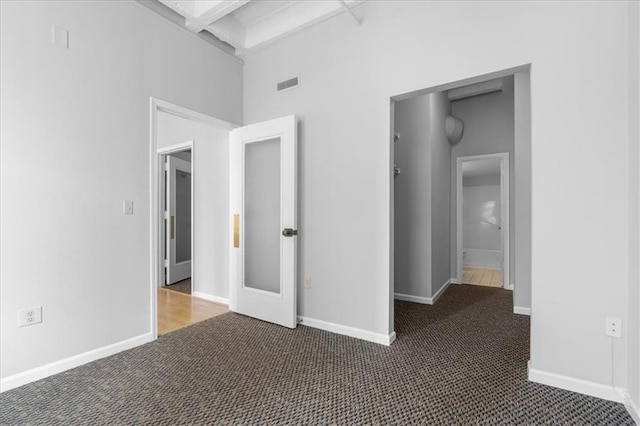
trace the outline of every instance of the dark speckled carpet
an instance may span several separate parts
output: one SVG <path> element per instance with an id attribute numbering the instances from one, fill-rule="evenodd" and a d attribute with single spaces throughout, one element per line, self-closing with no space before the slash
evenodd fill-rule
<path id="1" fill-rule="evenodd" d="M 185 424 L 572 424 L 633 424 L 623 405 L 533 383 L 527 382 L 527 361 L 529 357 L 529 318 L 512 314 L 511 291 L 463 285 L 450 287 L 434 307 L 404 302 L 396 302 L 396 343 L 387 347 L 302 326 L 292 330 L 229 313 L 163 336 L 151 343 L 4 393 L 0 397 L 0 424 L 145 424 L 162 425 Z"/>

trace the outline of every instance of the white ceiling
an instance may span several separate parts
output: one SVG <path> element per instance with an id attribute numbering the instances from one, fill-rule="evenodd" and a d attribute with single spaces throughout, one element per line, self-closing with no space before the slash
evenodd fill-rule
<path id="1" fill-rule="evenodd" d="M 256 51 L 266 45 L 321 21 L 341 13 L 348 13 L 352 15 L 355 23 L 359 24 L 360 18 L 353 8 L 367 0 L 317 0 L 313 1 L 267 0 L 157 0 L 186 19 L 184 26 L 195 33 L 206 31 L 235 48 L 236 54 L 240 56 Z"/>

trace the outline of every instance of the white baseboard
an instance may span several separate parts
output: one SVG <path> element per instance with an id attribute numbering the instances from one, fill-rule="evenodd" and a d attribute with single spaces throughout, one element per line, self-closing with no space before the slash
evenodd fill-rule
<path id="1" fill-rule="evenodd" d="M 451 285 L 452 284 L 460 285 L 461 283 L 460 281 L 454 278 L 452 278 L 449 280 Z"/>
<path id="2" fill-rule="evenodd" d="M 395 331 L 388 335 L 380 334 L 365 330 L 343 325 L 333 323 L 307 317 L 299 316 L 298 319 L 298 324 L 327 331 L 376 343 L 388 346 L 396 339 Z"/>
<path id="3" fill-rule="evenodd" d="M 528 373 L 528 379 L 533 382 L 539 383 L 583 394 L 620 403 L 624 402 L 622 396 L 625 392 L 624 389 L 615 388 L 611 386 L 574 378 L 554 373 L 544 371 L 532 368 L 529 360 Z"/>
<path id="4" fill-rule="evenodd" d="M 625 392 L 624 397 L 624 405 L 636 424 L 640 426 L 640 406 L 633 401 L 628 393 L 629 392 Z"/>
<path id="5" fill-rule="evenodd" d="M 85 364 L 141 345 L 153 340 L 152 333 L 148 333 L 125 340 L 57 361 L 20 373 L 0 379 L 0 392 L 4 392 L 18 387 L 62 372 Z"/>
<path id="6" fill-rule="evenodd" d="M 398 293 L 394 293 L 394 297 L 397 301 L 398 300 L 406 301 L 416 303 L 433 305 L 433 301 L 432 298 L 423 297 L 404 294 Z"/>
<path id="7" fill-rule="evenodd" d="M 423 304 L 433 305 L 444 292 L 453 281 L 454 280 L 450 279 L 438 290 L 434 296 L 430 297 L 426 297 L 409 295 L 400 293 L 394 293 L 394 298 L 398 300 L 406 301 Z"/>
<path id="8" fill-rule="evenodd" d="M 444 284 L 432 297 L 432 304 L 433 304 L 438 300 L 440 296 L 444 293 L 451 283 L 451 278 L 444 283 Z"/>
<path id="9" fill-rule="evenodd" d="M 530 316 L 531 314 L 531 308 L 524 307 L 518 306 L 514 306 L 514 308 L 513 310 L 515 314 L 526 315 Z"/>
<path id="10" fill-rule="evenodd" d="M 507 284 L 502 287 L 507 290 L 512 290 L 513 292 L 514 288 L 514 284 Z"/>
<path id="11" fill-rule="evenodd" d="M 192 296 L 217 303 L 227 305 L 228 307 L 229 303 L 229 299 L 204 293 L 203 292 L 193 291 Z"/>

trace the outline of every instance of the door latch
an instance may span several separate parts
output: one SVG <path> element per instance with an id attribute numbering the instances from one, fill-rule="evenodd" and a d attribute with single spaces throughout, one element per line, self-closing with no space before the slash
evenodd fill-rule
<path id="1" fill-rule="evenodd" d="M 295 230 L 290 228 L 286 228 L 282 231 L 282 235 L 286 237 L 298 236 L 298 230 Z"/>

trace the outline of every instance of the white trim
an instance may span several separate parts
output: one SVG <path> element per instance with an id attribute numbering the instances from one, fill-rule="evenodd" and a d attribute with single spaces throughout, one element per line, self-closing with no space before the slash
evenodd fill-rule
<path id="1" fill-rule="evenodd" d="M 451 278 L 449 281 L 451 285 L 452 284 L 460 285 L 463 284 L 459 280 L 455 278 Z"/>
<path id="2" fill-rule="evenodd" d="M 528 371 L 528 378 L 530 381 L 571 391 L 615 402 L 622 403 L 623 399 L 622 395 L 625 390 L 616 388 L 610 385 L 606 385 L 592 382 L 532 368 L 529 360 Z"/>
<path id="3" fill-rule="evenodd" d="M 514 289 L 514 285 L 513 283 L 509 284 L 505 283 L 503 287 L 505 290 L 509 290 L 513 291 Z"/>
<path id="4" fill-rule="evenodd" d="M 444 284 L 432 297 L 432 304 L 436 304 L 435 303 L 446 290 L 449 286 L 451 283 L 451 278 L 444 283 Z"/>
<path id="5" fill-rule="evenodd" d="M 155 339 L 150 332 L 142 335 L 128 339 L 79 354 L 10 376 L 0 379 L 0 392 L 4 392 L 18 387 L 62 372 L 88 363 L 144 344 Z"/>
<path id="6" fill-rule="evenodd" d="M 531 308 L 524 307 L 520 306 L 514 306 L 513 310 L 514 312 L 514 314 L 526 315 L 531 316 Z"/>
<path id="7" fill-rule="evenodd" d="M 399 293 L 394 293 L 394 299 L 416 303 L 424 304 L 433 305 L 433 300 L 430 298 L 426 297 L 416 296 Z"/>
<path id="8" fill-rule="evenodd" d="M 434 305 L 438 299 L 444 292 L 453 281 L 450 279 L 445 282 L 445 283 L 438 291 L 434 296 L 430 297 L 426 297 L 416 296 L 399 293 L 394 293 L 394 299 L 399 300 L 411 302 L 423 304 Z"/>
<path id="9" fill-rule="evenodd" d="M 229 304 L 229 299 L 204 293 L 203 292 L 193 291 L 191 295 L 193 297 L 194 297 L 210 301 L 215 303 L 227 305 L 226 306 L 230 305 Z"/>
<path id="10" fill-rule="evenodd" d="M 508 284 L 510 273 L 510 214 L 509 183 L 510 179 L 509 160 L 509 152 L 498 153 L 481 155 L 458 157 L 456 162 L 457 166 L 456 171 L 456 237 L 457 281 L 462 282 L 463 276 L 463 240 L 462 229 L 463 189 L 462 166 L 463 162 L 487 159 L 496 159 L 500 160 L 501 178 L 501 207 L 502 235 L 503 239 L 502 243 L 503 261 L 503 288 L 508 289 L 513 289 L 513 284 Z"/>
<path id="11" fill-rule="evenodd" d="M 396 339 L 395 331 L 388 335 L 380 334 L 365 330 L 343 325 L 328 322 L 316 319 L 300 316 L 298 316 L 298 324 L 327 331 L 334 333 L 356 338 L 388 346 Z"/>
<path id="12" fill-rule="evenodd" d="M 624 403 L 625 407 L 635 422 L 636 424 L 640 425 L 640 408 L 632 399 L 628 392 L 624 391 Z"/>
<path id="13" fill-rule="evenodd" d="M 156 152 L 160 155 L 166 155 L 184 151 L 192 149 L 194 144 L 194 140 L 190 140 L 184 142 L 175 144 L 170 146 L 158 148 Z"/>

